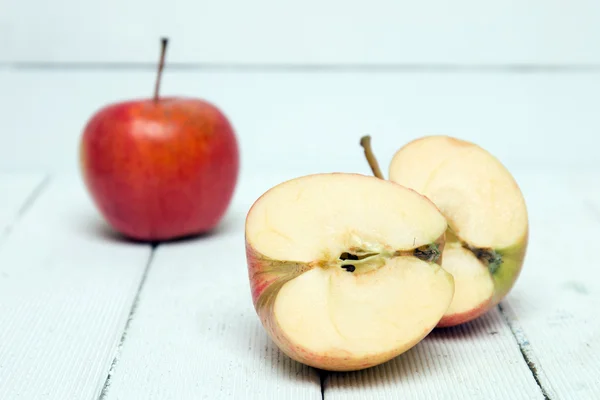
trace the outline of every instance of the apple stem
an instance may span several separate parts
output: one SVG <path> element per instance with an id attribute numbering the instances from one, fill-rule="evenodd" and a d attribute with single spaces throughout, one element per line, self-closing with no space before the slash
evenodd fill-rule
<path id="1" fill-rule="evenodd" d="M 371 146 L 371 137 L 368 135 L 362 137 L 360 141 L 360 145 L 364 148 L 364 154 L 375 177 L 382 179 L 384 178 L 376 158 L 373 153 Z"/>
<path id="2" fill-rule="evenodd" d="M 158 102 L 159 98 L 159 93 L 162 75 L 164 67 L 166 51 L 168 43 L 168 38 L 161 38 L 161 49 L 160 58 L 157 75 L 155 83 L 154 94 L 153 98 L 154 102 Z"/>

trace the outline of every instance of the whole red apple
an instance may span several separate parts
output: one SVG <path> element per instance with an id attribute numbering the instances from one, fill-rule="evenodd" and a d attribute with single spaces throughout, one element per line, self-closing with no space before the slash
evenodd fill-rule
<path id="1" fill-rule="evenodd" d="M 164 62 L 167 40 L 162 38 L 161 59 L 153 98 L 127 101 L 109 105 L 101 109 L 91 117 L 83 131 L 80 149 L 81 167 L 84 181 L 96 205 L 106 220 L 115 230 L 128 237 L 144 241 L 163 241 L 208 232 L 219 223 L 229 206 L 238 179 L 239 157 L 237 140 L 231 124 L 217 107 L 201 99 L 181 97 L 159 97 L 158 92 Z"/>

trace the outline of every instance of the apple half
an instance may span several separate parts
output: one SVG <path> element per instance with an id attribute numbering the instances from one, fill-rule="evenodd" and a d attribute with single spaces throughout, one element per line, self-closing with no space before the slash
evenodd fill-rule
<path id="1" fill-rule="evenodd" d="M 528 243 L 528 217 L 525 201 L 520 189 L 513 177 L 497 158 L 476 144 L 447 136 L 427 136 L 410 142 L 394 154 L 389 169 L 389 179 L 423 194 L 435 203 L 447 220 L 448 224 L 442 267 L 453 275 L 456 284 L 454 299 L 438 326 L 454 326 L 477 318 L 499 303 L 512 288 L 521 271 Z"/>
<path id="2" fill-rule="evenodd" d="M 278 347 L 291 358 L 308 365 L 329 371 L 345 371 L 362 369 L 388 361 L 414 346 L 436 326 L 450 305 L 454 294 L 453 277 L 439 266 L 447 225 L 445 218 L 432 202 L 420 194 L 389 181 L 357 174 L 330 173 L 310 175 L 286 181 L 268 190 L 252 206 L 246 218 L 245 237 L 249 277 L 254 306 L 266 331 Z"/>

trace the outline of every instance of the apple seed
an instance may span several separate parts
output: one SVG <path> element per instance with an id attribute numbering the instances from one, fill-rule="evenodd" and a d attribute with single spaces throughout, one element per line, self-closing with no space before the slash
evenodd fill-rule
<path id="1" fill-rule="evenodd" d="M 440 257 L 441 253 L 436 243 L 432 243 L 427 245 L 419 247 L 415 249 L 413 255 L 418 258 L 424 261 L 431 262 L 437 262 Z"/>

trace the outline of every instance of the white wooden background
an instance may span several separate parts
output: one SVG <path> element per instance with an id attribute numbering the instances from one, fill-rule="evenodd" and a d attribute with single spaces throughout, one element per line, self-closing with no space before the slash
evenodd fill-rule
<path id="1" fill-rule="evenodd" d="M 600 291 L 596 236 L 600 231 L 600 168 L 598 152 L 600 125 L 600 3 L 592 0 L 409 2 L 379 0 L 368 2 L 186 1 L 32 1 L 0 0 L 0 399 L 378 399 L 600 399 Z M 394 151 L 406 141 L 423 134 L 444 133 L 475 141 L 492 151 L 511 169 L 524 191 L 530 211 L 531 243 L 523 274 L 503 304 L 472 324 L 436 331 L 408 353 L 384 365 L 360 372 L 325 374 L 287 359 L 268 339 L 252 309 L 243 248 L 243 222 L 249 206 L 263 191 L 283 180 L 306 173 L 329 171 L 370 172 L 357 142 L 364 133 L 370 133 L 382 166 L 387 166 Z M 154 247 L 120 242 L 101 220 L 84 190 L 77 169 L 77 145 L 83 125 L 95 110 L 109 102 L 151 94 L 160 34 L 172 37 L 162 93 L 198 96 L 211 100 L 225 110 L 237 130 L 242 150 L 242 171 L 233 204 L 216 234 L 200 239 Z"/>
<path id="2" fill-rule="evenodd" d="M 296 64 L 458 64 L 502 65 L 507 64 L 600 64 L 600 54 L 596 51 L 600 5 L 596 0 L 494 0 L 490 1 L 458 0 L 447 2 L 440 0 L 405 1 L 391 0 L 309 0 L 297 1 L 255 0 L 251 2 L 238 0 L 207 1 L 175 0 L 169 2 L 157 0 L 56 0 L 51 2 L 35 1 L 1 0 L 0 37 L 4 42 L 0 58 L 9 62 L 37 63 L 60 62 L 140 63 L 155 62 L 156 45 L 151 40 L 168 33 L 174 40 L 170 60 L 177 63 Z"/>

